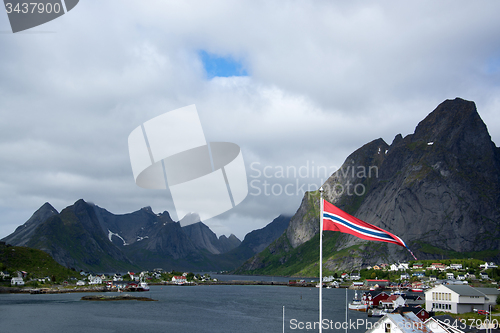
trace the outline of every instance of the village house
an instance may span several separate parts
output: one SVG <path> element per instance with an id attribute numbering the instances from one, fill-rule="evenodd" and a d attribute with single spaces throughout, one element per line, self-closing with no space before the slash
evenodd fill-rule
<path id="1" fill-rule="evenodd" d="M 462 269 L 462 264 L 458 264 L 454 263 L 455 264 L 450 264 L 449 268 L 452 269 L 456 270 L 461 269 Z"/>
<path id="2" fill-rule="evenodd" d="M 185 276 L 173 276 L 172 278 L 172 282 L 173 282 L 179 285 L 183 284 L 187 282 L 187 280 Z"/>
<path id="3" fill-rule="evenodd" d="M 475 331 L 469 327 L 465 326 L 454 318 L 449 315 L 443 315 L 439 316 L 429 317 L 423 324 L 430 329 L 435 333 L 461 333 Z"/>
<path id="4" fill-rule="evenodd" d="M 454 274 L 450 272 L 451 273 L 446 273 L 446 279 L 452 280 L 455 279 Z"/>
<path id="5" fill-rule="evenodd" d="M 89 275 L 88 280 L 89 278 L 89 283 L 88 283 L 89 285 L 98 284 L 102 284 L 102 279 L 101 277 L 97 275 L 95 276 Z"/>
<path id="6" fill-rule="evenodd" d="M 489 276 L 485 273 L 480 273 L 480 279 L 483 280 L 489 280 Z"/>
<path id="7" fill-rule="evenodd" d="M 410 275 L 408 273 L 404 273 L 400 275 L 400 280 L 408 280 L 410 279 Z"/>
<path id="8" fill-rule="evenodd" d="M 81 280 L 78 280 L 76 283 L 77 286 L 81 286 L 85 285 L 85 281 Z"/>
<path id="9" fill-rule="evenodd" d="M 365 285 L 370 288 L 381 287 L 386 287 L 390 282 L 389 280 L 381 279 L 366 279 L 364 282 Z"/>
<path id="10" fill-rule="evenodd" d="M 383 317 L 372 326 L 366 333 L 407 333 L 411 332 L 416 333 L 433 333 L 413 312 L 407 312 L 402 314 L 398 313 L 392 313 L 388 314 Z"/>
<path id="11" fill-rule="evenodd" d="M 392 313 L 396 313 L 403 314 L 407 312 L 412 312 L 423 322 L 427 320 L 430 316 L 430 315 L 424 308 L 417 306 L 403 306 L 397 308 L 392 311 Z"/>
<path id="12" fill-rule="evenodd" d="M 346 280 L 350 279 L 349 274 L 347 273 L 342 273 L 341 276 L 342 279 Z"/>
<path id="13" fill-rule="evenodd" d="M 426 302 L 426 311 L 443 311 L 458 314 L 467 312 L 471 312 L 475 309 L 487 310 L 489 302 L 493 297 L 496 302 L 496 296 L 499 292 L 494 288 L 476 288 L 466 285 L 438 285 L 433 288 L 428 290 L 425 292 Z M 489 295 L 488 297 L 485 292 Z"/>
<path id="14" fill-rule="evenodd" d="M 360 275 L 359 272 L 357 273 L 352 273 L 350 277 L 351 280 L 358 280 L 360 279 Z"/>
<path id="15" fill-rule="evenodd" d="M 498 268 L 497 267 L 497 265 L 495 263 L 491 262 L 490 263 L 486 262 L 485 263 L 480 265 L 479 267 L 482 269 Z"/>
<path id="16" fill-rule="evenodd" d="M 323 282 L 332 282 L 334 280 L 334 276 L 330 275 L 332 276 L 328 276 L 327 278 L 327 276 L 323 277 Z"/>
<path id="17" fill-rule="evenodd" d="M 11 285 L 21 285 L 21 286 L 25 284 L 23 278 L 21 277 L 12 277 L 11 281 Z"/>
<path id="18" fill-rule="evenodd" d="M 446 269 L 446 265 L 441 263 L 432 263 L 427 269 L 437 270 L 441 270 L 442 271 Z"/>
<path id="19" fill-rule="evenodd" d="M 475 274 L 471 274 L 467 273 L 466 275 L 466 279 L 475 280 L 477 279 Z"/>
<path id="20" fill-rule="evenodd" d="M 382 300 L 378 303 L 381 305 L 385 308 L 391 309 L 395 309 L 399 307 L 403 307 L 404 306 L 406 302 L 404 298 L 400 295 L 395 294 L 390 296 L 384 300 Z"/>
<path id="21" fill-rule="evenodd" d="M 466 276 L 464 275 L 457 275 L 457 280 L 465 281 L 464 280 L 466 279 Z"/>
<path id="22" fill-rule="evenodd" d="M 367 300 L 369 306 L 372 307 L 376 307 L 380 305 L 381 305 L 381 301 L 386 300 L 390 295 L 382 291 L 383 292 L 375 291 L 368 291 L 363 294 L 362 298 L 366 300 Z"/>
<path id="23" fill-rule="evenodd" d="M 371 268 L 374 270 L 381 270 L 381 267 L 377 265 L 376 265 Z"/>
<path id="24" fill-rule="evenodd" d="M 412 269 L 421 269 L 423 268 L 423 264 L 421 263 L 414 263 L 412 267 Z"/>

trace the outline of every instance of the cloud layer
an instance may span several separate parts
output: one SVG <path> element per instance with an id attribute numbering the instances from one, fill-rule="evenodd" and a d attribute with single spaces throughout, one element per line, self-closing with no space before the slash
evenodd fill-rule
<path id="1" fill-rule="evenodd" d="M 500 142 L 500 93 L 500 22 L 497 18 L 500 2 L 488 1 L 477 4 L 465 1 L 362 2 L 302 1 L 147 1 L 84 1 L 63 17 L 23 33 L 11 34 L 6 13 L 0 14 L 0 161 L 3 170 L 0 176 L 0 238 L 9 234 L 46 201 L 60 210 L 81 197 L 115 213 L 126 213 L 149 205 L 157 212 L 172 208 L 166 192 L 141 189 L 134 184 L 128 153 L 127 137 L 134 128 L 157 115 L 191 104 L 196 104 L 207 140 L 235 142 L 241 147 L 249 177 L 263 192 L 266 180 L 276 193 L 250 195 L 234 210 L 205 222 L 219 235 L 234 233 L 241 238 L 249 231 L 263 226 L 282 213 L 293 214 L 302 200 L 302 189 L 320 186 L 324 176 L 282 177 L 275 174 L 279 169 L 324 166 L 331 170 L 340 166 L 347 155 L 365 143 L 380 137 L 390 143 L 397 133 L 410 134 L 421 120 L 445 99 L 459 97 L 474 101 L 495 142 Z M 208 77 L 200 55 L 200 49 L 211 55 L 239 60 L 248 77 Z M 254 177 L 267 166 L 272 175 Z M 275 195 L 289 183 L 288 194 Z"/>

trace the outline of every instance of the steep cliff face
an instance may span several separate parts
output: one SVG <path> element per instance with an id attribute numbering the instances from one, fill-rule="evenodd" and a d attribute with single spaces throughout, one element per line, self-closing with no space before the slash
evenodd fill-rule
<path id="1" fill-rule="evenodd" d="M 356 212 L 357 217 L 388 229 L 402 238 L 415 249 L 419 257 L 425 258 L 433 255 L 425 252 L 424 244 L 431 245 L 446 251 L 463 252 L 475 252 L 489 250 L 500 251 L 500 155 L 476 109 L 475 104 L 461 99 L 444 101 L 416 127 L 415 133 L 393 143 L 389 148 L 381 166 L 379 176 L 373 183 Z M 388 246 L 389 253 L 399 257 L 397 248 Z"/>
<path id="2" fill-rule="evenodd" d="M 34 234 L 37 227 L 46 220 L 50 217 L 58 214 L 57 210 L 48 203 L 43 204 L 24 224 L 20 226 L 10 235 L 2 240 L 9 244 L 15 244 L 18 246 L 25 246 L 30 239 Z"/>
<path id="3" fill-rule="evenodd" d="M 485 125 L 478 114 L 474 103 L 459 98 L 443 102 L 417 126 L 414 133 L 403 138 L 399 133 L 390 146 L 380 138 L 363 146 L 348 157 L 342 166 L 323 184 L 325 199 L 354 216 L 385 229 L 401 237 L 420 259 L 440 258 L 444 256 L 479 256 L 483 259 L 500 260 L 500 150 L 493 143 Z M 368 242 L 347 234 L 340 234 L 330 246 L 327 251 L 344 255 L 325 258 L 325 267 L 332 270 L 356 267 L 386 261 L 412 259 L 407 251 L 395 245 L 375 242 Z M 271 254 L 280 257 L 276 259 L 286 265 L 289 254 L 311 242 L 319 230 L 319 192 L 306 194 L 284 235 L 268 248 Z M 260 257 L 250 259 L 241 271 L 263 268 L 275 259 Z"/>
<path id="4" fill-rule="evenodd" d="M 211 254 L 218 254 L 227 252 L 238 246 L 242 242 L 233 235 L 228 238 L 224 235 L 218 238 L 217 238 L 216 234 L 211 231 L 210 228 L 201 222 L 196 223 L 192 224 L 182 227 L 183 230 L 195 245 L 196 248 L 200 249 L 204 249 L 208 250 Z"/>
<path id="5" fill-rule="evenodd" d="M 365 169 L 377 164 L 378 174 L 372 174 L 366 184 L 364 195 L 356 196 L 337 195 L 331 191 L 326 192 L 326 199 L 354 213 L 357 217 L 391 231 L 399 236 L 412 246 L 422 258 L 432 256 L 422 249 L 424 243 L 447 251 L 462 252 L 474 252 L 488 250 L 500 250 L 500 212 L 499 208 L 500 196 L 500 155 L 477 111 L 474 103 L 457 98 L 443 102 L 416 127 L 415 133 L 404 138 L 398 135 L 390 146 L 377 152 L 379 164 L 372 160 L 362 164 Z M 338 179 L 335 174 L 326 183 L 325 189 L 329 189 L 336 184 L 345 184 L 346 180 Z M 389 254 L 402 259 L 399 247 L 388 246 Z M 347 247 L 361 242 L 357 238 L 351 237 L 342 247 Z M 362 198 L 359 205 L 354 204 L 358 198 Z"/>

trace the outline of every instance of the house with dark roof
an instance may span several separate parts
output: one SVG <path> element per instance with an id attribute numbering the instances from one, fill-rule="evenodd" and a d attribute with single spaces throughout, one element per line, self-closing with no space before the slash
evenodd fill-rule
<path id="1" fill-rule="evenodd" d="M 424 308 L 417 306 L 400 306 L 392 311 L 392 313 L 397 313 L 402 314 L 408 312 L 413 312 L 418 318 L 424 322 L 426 320 L 430 317 L 430 315 Z"/>

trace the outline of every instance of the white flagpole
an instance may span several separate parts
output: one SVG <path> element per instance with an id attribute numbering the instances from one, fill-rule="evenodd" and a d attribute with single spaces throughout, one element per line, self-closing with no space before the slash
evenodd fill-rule
<path id="1" fill-rule="evenodd" d="M 322 333 L 322 284 L 323 286 L 322 279 L 322 249 L 323 227 L 323 189 L 321 186 L 319 190 L 320 192 L 320 256 L 319 265 L 320 263 L 319 270 L 319 333 Z"/>

